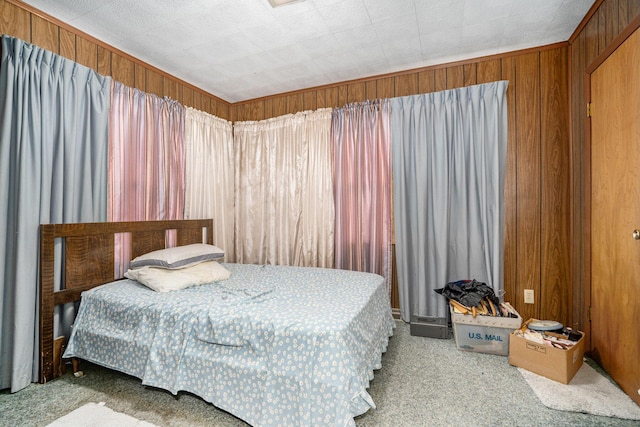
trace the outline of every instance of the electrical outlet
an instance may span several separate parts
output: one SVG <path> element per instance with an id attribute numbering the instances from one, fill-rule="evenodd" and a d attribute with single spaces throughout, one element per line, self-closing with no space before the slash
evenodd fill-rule
<path id="1" fill-rule="evenodd" d="M 534 290 L 532 289 L 525 289 L 524 292 L 524 303 L 529 304 L 534 304 Z"/>

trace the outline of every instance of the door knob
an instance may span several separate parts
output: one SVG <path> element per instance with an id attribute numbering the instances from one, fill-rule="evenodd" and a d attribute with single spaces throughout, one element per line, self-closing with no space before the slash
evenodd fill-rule
<path id="1" fill-rule="evenodd" d="M 640 240 L 640 230 L 636 229 L 635 229 L 632 234 L 634 239 L 636 240 Z"/>

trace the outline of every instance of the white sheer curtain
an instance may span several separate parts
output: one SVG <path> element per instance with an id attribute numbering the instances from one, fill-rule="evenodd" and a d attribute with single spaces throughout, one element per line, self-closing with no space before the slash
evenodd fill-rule
<path id="1" fill-rule="evenodd" d="M 331 108 L 288 115 L 257 122 L 236 122 L 234 126 L 236 200 L 235 209 L 236 261 L 243 263 L 333 267 L 334 221 L 333 183 L 331 161 Z"/>
<path id="2" fill-rule="evenodd" d="M 409 321 L 412 315 L 445 318 L 448 311 L 447 300 L 433 291 L 450 281 L 464 279 L 475 279 L 487 283 L 500 295 L 503 288 L 504 183 L 507 140 L 507 117 L 506 94 L 508 82 L 500 81 L 492 83 L 433 93 L 391 99 L 391 120 L 393 161 L 396 255 L 401 315 L 403 320 Z"/>
<path id="3" fill-rule="evenodd" d="M 186 160 L 185 175 L 186 185 L 184 218 L 189 219 L 203 219 L 214 218 L 213 243 L 225 250 L 225 262 L 235 262 L 234 227 L 234 160 L 232 123 L 204 112 L 188 107 L 185 114 L 185 142 Z"/>

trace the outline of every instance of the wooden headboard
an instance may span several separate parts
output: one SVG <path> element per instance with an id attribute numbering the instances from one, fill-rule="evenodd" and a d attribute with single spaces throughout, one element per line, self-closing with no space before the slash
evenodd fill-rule
<path id="1" fill-rule="evenodd" d="M 81 292 L 121 278 L 115 276 L 115 262 L 114 255 L 115 235 L 121 233 L 130 233 L 131 248 L 130 253 L 132 258 L 154 250 L 163 249 L 167 246 L 167 235 L 170 230 L 175 230 L 175 241 L 178 246 L 195 243 L 213 243 L 213 220 L 181 220 L 62 224 L 44 224 L 40 226 L 40 314 L 39 318 L 40 360 L 40 382 L 44 383 L 56 377 L 58 373 L 54 366 L 54 306 L 80 300 Z M 61 290 L 54 292 L 54 270 L 57 261 L 54 256 L 54 245 L 57 239 L 63 240 Z"/>

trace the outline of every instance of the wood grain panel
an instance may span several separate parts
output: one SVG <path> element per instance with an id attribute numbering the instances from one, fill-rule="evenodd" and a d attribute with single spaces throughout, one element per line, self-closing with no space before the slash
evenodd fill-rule
<path id="1" fill-rule="evenodd" d="M 627 9 L 628 17 L 628 21 L 629 23 L 633 21 L 637 16 L 640 16 L 640 1 L 636 0 L 628 0 Z"/>
<path id="2" fill-rule="evenodd" d="M 215 113 L 214 114 L 220 118 L 227 120 L 231 120 L 230 110 L 230 106 L 229 104 L 225 102 L 217 101 L 217 108 Z"/>
<path id="3" fill-rule="evenodd" d="M 169 79 L 164 79 L 164 92 L 163 90 L 164 95 L 174 100 L 179 100 L 181 97 L 182 86 L 175 80 Z"/>
<path id="4" fill-rule="evenodd" d="M 594 61 L 600 52 L 598 45 L 598 14 L 596 13 L 593 19 L 589 21 L 585 28 L 586 45 L 585 53 L 586 55 L 585 60 L 587 65 Z"/>
<path id="5" fill-rule="evenodd" d="M 395 309 L 400 309 L 400 305 L 399 290 L 397 273 L 396 252 L 396 246 L 394 243 L 392 246 L 392 267 L 391 288 L 391 292 L 390 299 L 391 307 Z"/>
<path id="6" fill-rule="evenodd" d="M 364 82 L 358 82 L 347 85 L 347 103 L 358 103 L 363 101 L 366 99 L 365 92 L 365 86 Z"/>
<path id="7" fill-rule="evenodd" d="M 183 105 L 190 107 L 193 107 L 193 97 L 194 91 L 191 87 L 184 85 L 183 84 L 182 91 L 181 90 L 182 94 L 180 101 Z"/>
<path id="8" fill-rule="evenodd" d="M 76 36 L 76 62 L 77 62 L 90 68 L 97 71 L 97 45 L 94 43 L 82 37 Z"/>
<path id="9" fill-rule="evenodd" d="M 262 101 L 258 101 L 251 104 L 251 117 L 255 117 L 259 120 L 264 120 L 266 117 L 264 110 L 264 102 Z"/>
<path id="10" fill-rule="evenodd" d="M 517 274 L 515 302 L 522 317 L 526 319 L 531 317 L 539 318 L 540 282 L 540 244 L 541 236 L 540 223 L 541 217 L 540 192 L 540 102 L 539 53 L 532 53 L 516 57 L 516 92 L 517 148 L 518 152 L 517 161 Z M 524 304 L 524 289 L 533 289 L 537 304 Z"/>
<path id="11" fill-rule="evenodd" d="M 162 75 L 155 71 L 150 69 L 145 69 L 146 83 L 144 90 L 145 92 L 157 95 L 157 96 L 162 97 L 164 88 L 163 81 L 164 80 Z"/>
<path id="12" fill-rule="evenodd" d="M 324 107 L 334 108 L 339 106 L 339 92 L 337 87 L 332 87 L 325 89 L 325 102 Z"/>
<path id="13" fill-rule="evenodd" d="M 208 95 L 202 94 L 205 99 L 206 97 L 205 106 L 205 111 L 211 115 L 215 115 L 215 111 L 217 110 L 217 106 L 218 104 L 216 100 Z"/>
<path id="14" fill-rule="evenodd" d="M 598 10 L 599 18 L 599 50 L 601 51 L 608 46 L 615 37 L 619 34 L 618 21 L 619 9 L 618 4 L 618 0 L 605 0 Z"/>
<path id="15" fill-rule="evenodd" d="M 64 57 L 73 61 L 76 61 L 76 36 L 71 32 L 60 27 L 59 34 L 60 41 L 59 44 L 59 54 Z"/>
<path id="16" fill-rule="evenodd" d="M 260 113 L 256 110 L 258 109 L 254 110 L 255 103 L 247 103 L 238 107 L 235 113 L 239 115 L 237 116 L 245 118 L 244 120 L 262 120 L 262 117 L 257 113 Z"/>
<path id="17" fill-rule="evenodd" d="M 53 359 L 53 345 L 54 323 L 53 319 L 54 311 L 54 296 L 55 264 L 54 255 L 55 251 L 53 247 L 55 243 L 53 228 L 40 227 L 40 246 L 39 250 L 40 260 L 39 277 L 40 281 L 39 304 L 39 339 L 40 361 L 39 367 L 40 371 L 39 378 L 40 383 L 44 383 L 54 378 Z"/>
<path id="18" fill-rule="evenodd" d="M 198 104 L 200 108 L 199 109 L 204 112 L 209 112 L 211 108 L 211 104 L 210 100 L 206 95 L 202 93 L 196 92 L 195 94 L 195 98 L 193 99 L 197 99 Z"/>
<path id="19" fill-rule="evenodd" d="M 194 108 L 200 111 L 205 111 L 204 103 L 203 101 L 203 97 L 201 93 L 197 91 L 194 91 L 193 98 L 193 108 Z"/>
<path id="20" fill-rule="evenodd" d="M 202 239 L 202 230 L 198 229 L 184 229 L 182 230 L 177 230 L 176 237 L 177 246 L 182 246 L 190 244 L 194 242 L 200 242 Z M 207 243 L 211 244 L 210 240 Z"/>
<path id="21" fill-rule="evenodd" d="M 435 79 L 435 70 L 423 70 L 418 73 L 418 87 L 419 93 L 430 93 L 436 91 L 435 86 L 436 88 Z"/>
<path id="22" fill-rule="evenodd" d="M 305 111 L 312 110 L 312 111 L 317 109 L 317 91 L 315 90 L 310 90 L 312 91 L 305 92 L 301 95 L 303 95 L 303 108 Z"/>
<path id="23" fill-rule="evenodd" d="M 377 91 L 377 80 L 369 80 L 365 82 L 365 98 L 369 100 L 370 100 L 380 99 L 384 97 L 379 97 Z"/>
<path id="24" fill-rule="evenodd" d="M 464 83 L 464 75 L 463 66 L 461 65 L 459 66 L 448 67 L 446 70 L 446 89 L 452 89 L 462 87 Z"/>
<path id="25" fill-rule="evenodd" d="M 32 15 L 31 22 L 31 33 L 32 43 L 42 48 L 55 53 L 59 53 L 59 43 L 58 26 L 36 15 Z"/>
<path id="26" fill-rule="evenodd" d="M 517 90 L 517 81 L 515 77 L 515 58 L 504 58 L 501 62 L 502 74 L 501 78 L 509 81 L 507 92 L 508 124 L 508 139 L 505 181 L 505 226 L 504 231 L 505 235 L 504 248 L 504 280 L 505 300 L 513 303 L 518 310 L 516 302 L 517 266 L 517 241 L 518 237 L 517 230 L 517 168 L 518 148 L 515 94 Z"/>
<path id="27" fill-rule="evenodd" d="M 219 103 L 217 99 L 209 96 L 207 96 L 209 99 L 209 109 L 207 112 L 212 115 L 216 116 L 218 115 Z"/>
<path id="28" fill-rule="evenodd" d="M 477 84 L 477 63 L 472 63 L 470 64 L 465 64 L 463 67 L 463 86 L 465 87 Z"/>
<path id="29" fill-rule="evenodd" d="M 269 98 L 264 100 L 264 118 L 268 118 L 273 117 L 273 98 Z"/>
<path id="30" fill-rule="evenodd" d="M 112 65 L 111 57 L 111 53 L 112 52 L 101 46 L 97 46 L 97 72 L 104 76 L 112 76 L 111 64 Z"/>
<path id="31" fill-rule="evenodd" d="M 0 0 L 0 34 L 6 34 L 26 41 L 31 42 L 30 14 L 25 10 L 3 0 Z"/>
<path id="32" fill-rule="evenodd" d="M 569 90 L 568 49 L 560 49 L 540 51 L 541 125 L 541 167 L 541 282 L 545 286 L 541 287 L 540 300 L 540 317 L 546 319 L 553 319 L 567 325 L 572 317 L 571 300 L 571 289 L 566 285 L 571 281 L 570 268 L 570 203 L 570 171 L 567 166 L 570 162 L 569 125 Z"/>
<path id="33" fill-rule="evenodd" d="M 198 110 L 209 114 L 213 114 L 212 111 L 217 111 L 217 106 L 215 102 L 213 102 L 211 98 L 205 94 L 198 91 L 194 89 L 193 96 L 193 104 L 197 104 Z M 245 105 L 241 108 L 247 108 Z M 194 108 L 196 106 L 191 106 Z"/>
<path id="34" fill-rule="evenodd" d="M 287 108 L 286 113 L 291 114 L 298 112 L 303 110 L 303 97 L 302 93 L 295 93 L 287 96 Z"/>
<path id="35" fill-rule="evenodd" d="M 496 60 L 485 61 L 478 63 L 477 72 L 477 83 L 479 84 L 492 82 L 500 80 L 505 77 L 501 77 L 501 67 L 502 63 L 500 59 L 494 59 Z"/>
<path id="36" fill-rule="evenodd" d="M 239 104 L 241 105 L 236 105 L 232 107 L 233 115 L 233 121 L 247 121 L 247 120 L 244 116 L 244 107 L 243 109 L 244 104 Z"/>
<path id="37" fill-rule="evenodd" d="M 133 62 L 126 58 L 116 54 L 112 54 L 112 77 L 116 80 L 122 83 L 127 86 L 131 87 L 135 87 L 135 66 Z"/>
<path id="38" fill-rule="evenodd" d="M 626 27 L 630 21 L 629 10 L 629 5 L 628 0 L 619 0 L 618 5 L 619 8 L 618 13 L 618 30 L 620 31 Z M 631 0 L 634 1 L 638 0 Z"/>
<path id="39" fill-rule="evenodd" d="M 273 109 L 273 117 L 277 117 L 283 115 L 287 113 L 287 101 L 285 97 L 283 96 L 278 96 L 274 98 Z"/>
<path id="40" fill-rule="evenodd" d="M 113 280 L 114 272 L 114 238 L 112 234 L 106 235 L 95 235 L 80 237 L 70 237 L 66 239 L 65 246 L 65 289 L 69 290 L 74 289 L 83 289 L 88 285 L 93 286 L 105 283 Z M 91 265 L 91 269 L 86 267 Z"/>
<path id="41" fill-rule="evenodd" d="M 141 65 L 137 63 L 134 65 L 134 69 L 135 87 L 138 89 L 142 91 L 146 91 L 146 69 Z"/>
<path id="42" fill-rule="evenodd" d="M 210 114 L 216 116 L 220 116 L 221 113 L 223 109 L 222 108 L 222 103 L 220 103 L 218 99 L 214 97 L 209 97 L 210 103 L 209 115 Z M 255 110 L 258 111 L 262 111 L 261 109 L 259 110 Z"/>
<path id="43" fill-rule="evenodd" d="M 318 108 L 326 108 L 328 104 L 327 97 L 327 89 L 319 89 L 316 91 L 317 107 Z"/>
<path id="44" fill-rule="evenodd" d="M 397 97 L 412 95 L 418 93 L 418 73 L 412 73 L 410 74 L 403 74 L 395 77 L 395 92 L 394 96 Z"/>
<path id="45" fill-rule="evenodd" d="M 598 36 L 598 50 L 599 52 L 606 46 L 607 30 L 606 26 L 607 22 L 607 18 L 605 14 L 605 11 L 610 3 L 610 0 L 604 0 L 601 6 L 596 14 L 598 18 L 597 24 L 598 26 L 597 34 Z"/>
<path id="46" fill-rule="evenodd" d="M 237 106 L 232 106 L 231 109 L 231 121 L 233 122 L 240 121 L 237 116 L 237 111 L 239 107 Z"/>
<path id="47" fill-rule="evenodd" d="M 223 101 L 216 97 L 206 94 L 210 99 L 210 114 L 214 115 L 221 118 L 228 119 L 230 113 L 229 104 Z"/>
<path id="48" fill-rule="evenodd" d="M 340 85 L 342 86 L 338 86 L 338 90 L 337 107 L 341 107 L 347 104 L 348 102 L 348 95 L 347 86 L 345 85 Z"/>
<path id="49" fill-rule="evenodd" d="M 395 97 L 395 82 L 392 76 L 386 78 L 376 79 L 376 89 L 378 98 L 388 98 Z"/>
<path id="50" fill-rule="evenodd" d="M 209 96 L 204 94 L 202 94 L 202 103 L 203 111 L 213 115 L 215 110 L 214 105 L 215 101 Z"/>
<path id="51" fill-rule="evenodd" d="M 435 70 L 435 84 L 434 91 L 439 91 L 446 90 L 447 86 L 447 72 L 446 68 L 439 68 Z"/>
<path id="52" fill-rule="evenodd" d="M 165 248 L 166 246 L 166 230 L 157 230 L 149 231 L 143 230 L 141 231 L 137 231 L 131 232 L 131 257 L 132 259 L 146 253 Z"/>
<path id="53" fill-rule="evenodd" d="M 572 279 L 574 284 L 585 284 L 585 270 L 582 255 L 584 248 L 584 241 L 582 237 L 584 230 L 583 219 L 581 213 L 584 209 L 584 197 L 583 181 L 584 169 L 582 151 L 582 141 L 584 141 L 584 114 L 585 108 L 584 85 L 585 53 L 585 34 L 583 30 L 571 46 L 571 109 L 572 113 L 571 122 L 571 131 L 572 151 L 571 155 L 572 185 L 572 223 L 573 246 L 571 255 L 573 260 L 572 267 Z M 584 330 L 581 311 L 574 308 L 583 306 L 584 296 L 584 286 L 572 286 L 572 319 L 569 325 L 578 330 Z"/>

